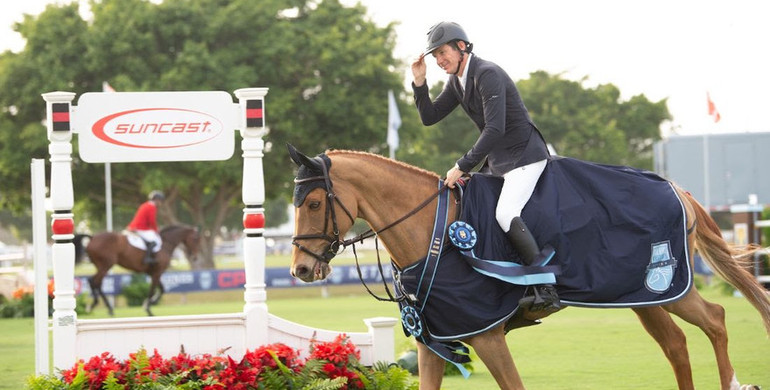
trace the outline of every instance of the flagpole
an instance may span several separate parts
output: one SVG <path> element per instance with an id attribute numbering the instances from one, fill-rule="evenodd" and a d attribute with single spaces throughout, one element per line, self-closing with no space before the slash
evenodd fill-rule
<path id="1" fill-rule="evenodd" d="M 112 199 L 111 182 L 111 162 L 105 162 L 104 170 L 105 169 L 104 175 L 105 177 L 105 192 L 106 226 L 106 230 L 109 232 L 113 231 Z M 115 92 L 115 90 L 109 85 L 107 81 L 103 81 L 103 92 Z"/>
<path id="2" fill-rule="evenodd" d="M 703 156 L 704 178 L 704 193 L 705 191 L 704 201 L 706 210 L 710 213 L 711 203 L 710 192 L 709 152 L 710 154 L 709 136 L 713 129 L 720 120 L 721 116 L 710 96 L 709 91 L 706 91 L 707 105 L 707 109 L 708 115 L 712 118 L 713 123 L 706 131 L 703 138 Z"/>
<path id="3" fill-rule="evenodd" d="M 105 166 L 105 197 L 106 219 L 106 230 L 109 232 L 113 231 L 112 208 L 112 202 L 111 179 L 111 163 L 106 161 Z"/>
<path id="4" fill-rule="evenodd" d="M 703 137 L 703 150 L 704 186 L 704 205 L 706 210 L 710 215 L 710 195 L 709 160 L 709 131 L 707 130 Z"/>

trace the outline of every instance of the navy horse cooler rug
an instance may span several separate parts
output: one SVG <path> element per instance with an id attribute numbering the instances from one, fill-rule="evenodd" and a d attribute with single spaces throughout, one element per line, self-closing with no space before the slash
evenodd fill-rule
<path id="1" fill-rule="evenodd" d="M 404 330 L 446 359 L 456 364 L 468 361 L 463 347 L 457 340 L 484 332 L 510 320 L 516 312 L 527 285 L 550 283 L 555 285 L 562 303 L 569 306 L 626 308 L 671 303 L 685 296 L 692 286 L 692 273 L 688 256 L 685 210 L 672 184 L 653 173 L 626 167 L 597 164 L 569 158 L 556 158 L 549 161 L 531 198 L 523 210 L 522 217 L 541 247 L 552 246 L 556 254 L 545 264 L 527 267 L 518 264 L 518 257 L 495 218 L 494 211 L 502 184 L 502 179 L 476 173 L 464 188 L 460 220 L 447 228 L 448 190 L 440 197 L 431 249 L 425 259 L 404 270 L 394 269 L 396 290 L 408 299 L 400 303 Z"/>

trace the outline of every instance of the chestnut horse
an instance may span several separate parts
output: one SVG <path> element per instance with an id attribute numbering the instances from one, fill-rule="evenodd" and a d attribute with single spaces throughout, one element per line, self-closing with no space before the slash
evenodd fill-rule
<path id="1" fill-rule="evenodd" d="M 135 272 L 146 273 L 151 279 L 149 294 L 144 304 L 144 308 L 149 316 L 153 315 L 149 306 L 157 303 L 165 291 L 160 279 L 161 275 L 168 269 L 172 255 L 177 246 L 183 245 L 185 254 L 189 261 L 194 261 L 199 252 L 200 236 L 197 228 L 185 226 L 171 225 L 162 229 L 160 233 L 162 241 L 161 249 L 155 253 L 156 263 L 147 265 L 143 261 L 146 251 L 130 245 L 125 234 L 114 232 L 104 232 L 97 234 L 92 237 L 87 235 L 76 235 L 74 240 L 76 256 L 76 263 L 82 261 L 84 251 L 97 269 L 96 273 L 88 279 L 94 301 L 88 307 L 89 312 L 97 305 L 101 296 L 107 308 L 110 315 L 114 315 L 112 306 L 106 298 L 101 288 L 102 282 L 110 268 L 116 264 Z M 88 238 L 87 246 L 83 246 L 83 238 Z"/>
<path id="2" fill-rule="evenodd" d="M 331 163 L 330 168 L 318 158 L 310 158 L 289 145 L 290 155 L 297 165 L 316 173 L 320 176 L 295 180 L 300 185 L 315 181 L 311 189 L 301 194 L 302 204 L 296 205 L 294 247 L 290 274 L 305 282 L 325 279 L 332 270 L 328 263 L 340 247 L 351 243 L 342 239 L 357 217 L 365 220 L 383 243 L 397 268 L 402 270 L 425 258 L 431 239 L 436 210 L 436 191 L 439 178 L 436 174 L 377 155 L 352 151 L 327 151 L 325 155 Z M 693 389 L 694 385 L 684 332 L 672 319 L 672 313 L 701 329 L 712 343 L 719 371 L 721 389 L 751 389 L 755 387 L 739 384 L 728 355 L 727 333 L 723 306 L 705 301 L 693 286 L 681 299 L 658 306 L 632 307 L 645 329 L 661 347 L 673 369 L 679 389 Z M 675 187 L 685 210 L 687 225 L 693 231 L 687 238 L 692 263 L 692 250 L 697 249 L 713 270 L 741 292 L 759 312 L 767 330 L 770 335 L 770 300 L 765 290 L 745 268 L 745 255 L 751 254 L 757 248 L 737 249 L 726 244 L 716 223 L 691 195 Z M 524 389 L 523 383 L 506 345 L 504 324 L 460 341 L 471 345 L 502 389 Z M 420 389 L 439 389 L 446 362 L 423 343 L 417 343 Z M 448 215 L 454 216 L 456 205 L 450 204 Z"/>

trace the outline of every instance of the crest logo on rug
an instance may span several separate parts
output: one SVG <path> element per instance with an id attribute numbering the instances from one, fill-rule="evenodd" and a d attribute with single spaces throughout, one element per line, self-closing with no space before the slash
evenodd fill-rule
<path id="1" fill-rule="evenodd" d="M 671 251 L 670 242 L 669 240 L 661 242 L 653 243 L 652 247 L 650 263 L 647 267 L 645 282 L 645 287 L 650 291 L 656 293 L 664 293 L 669 289 L 673 280 L 673 276 L 677 261 L 672 255 Z"/>

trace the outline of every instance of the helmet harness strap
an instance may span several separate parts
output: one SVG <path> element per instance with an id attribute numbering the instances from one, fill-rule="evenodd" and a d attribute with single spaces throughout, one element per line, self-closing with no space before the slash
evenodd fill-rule
<path id="1" fill-rule="evenodd" d="M 456 70 L 453 74 L 458 77 L 460 77 L 459 73 L 462 62 L 464 61 L 467 48 L 467 42 L 466 45 L 466 49 L 460 49 L 456 42 L 455 44 L 457 48 L 457 49 L 461 54 L 461 56 L 457 66 Z"/>

